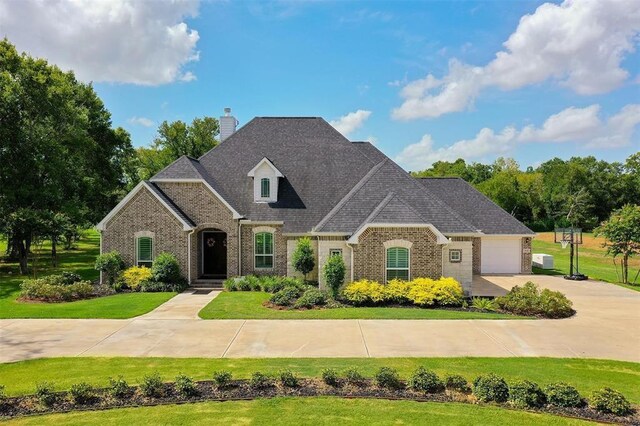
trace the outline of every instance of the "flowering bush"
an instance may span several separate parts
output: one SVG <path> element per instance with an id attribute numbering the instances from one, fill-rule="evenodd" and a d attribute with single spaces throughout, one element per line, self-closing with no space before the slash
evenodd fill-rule
<path id="1" fill-rule="evenodd" d="M 145 267 L 134 266 L 129 268 L 124 271 L 122 277 L 125 283 L 130 289 L 134 290 L 138 290 L 140 285 L 144 282 L 152 279 L 152 273 L 150 269 Z"/>
<path id="2" fill-rule="evenodd" d="M 441 278 L 438 280 L 434 280 L 426 278 L 418 278 L 410 282 L 410 289 L 408 295 L 409 300 L 415 304 L 421 306 L 431 306 L 436 304 L 446 306 L 460 305 L 462 303 L 464 294 L 461 286 L 454 278 Z"/>
<path id="3" fill-rule="evenodd" d="M 461 305 L 463 300 L 463 288 L 454 278 L 441 278 L 437 280 L 426 278 L 417 278 L 409 282 L 395 279 L 385 285 L 364 279 L 349 284 L 343 289 L 342 296 L 347 302 L 357 305 L 367 305 L 385 303 L 405 303 L 409 302 L 421 306 L 431 306 L 435 305 L 448 306 L 454 306 Z"/>
<path id="4" fill-rule="evenodd" d="M 386 300 L 385 295 L 384 286 L 374 281 L 364 279 L 353 282 L 346 286 L 343 291 L 342 294 L 345 300 L 356 305 L 360 305 L 375 304 L 383 302 Z"/>
<path id="5" fill-rule="evenodd" d="M 385 299 L 388 301 L 402 304 L 410 301 L 408 296 L 411 288 L 411 283 L 409 282 L 397 279 L 390 280 L 385 287 L 384 285 Z"/>

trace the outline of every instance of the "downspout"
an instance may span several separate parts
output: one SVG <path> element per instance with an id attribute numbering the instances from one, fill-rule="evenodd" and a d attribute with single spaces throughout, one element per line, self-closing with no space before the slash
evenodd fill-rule
<path id="1" fill-rule="evenodd" d="M 99 254 L 102 255 L 103 253 L 103 230 L 97 230 L 99 231 L 100 239 L 100 250 Z M 100 284 L 103 284 L 103 273 L 101 269 L 100 271 L 100 275 L 99 280 Z"/>
<path id="2" fill-rule="evenodd" d="M 241 252 L 242 248 L 241 243 L 241 222 L 239 218 L 238 221 L 238 240 L 237 261 L 238 267 L 237 275 L 241 277 Z"/>
<path id="3" fill-rule="evenodd" d="M 353 282 L 354 280 L 354 256 L 353 254 L 354 252 L 352 244 L 348 242 L 346 242 L 346 244 L 350 249 L 350 282 Z"/>
<path id="4" fill-rule="evenodd" d="M 190 286 L 191 284 L 191 272 L 192 268 L 191 259 L 191 238 L 192 234 L 196 231 L 193 228 L 188 234 L 188 282 Z"/>

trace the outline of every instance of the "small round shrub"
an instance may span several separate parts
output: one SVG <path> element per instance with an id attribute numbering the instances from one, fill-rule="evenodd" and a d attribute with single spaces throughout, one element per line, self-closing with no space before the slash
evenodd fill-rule
<path id="1" fill-rule="evenodd" d="M 245 288 L 247 289 L 243 291 L 261 291 L 261 281 L 258 277 L 253 275 L 249 275 L 244 278 L 243 286 L 243 290 Z"/>
<path id="2" fill-rule="evenodd" d="M 338 375 L 337 371 L 329 368 L 330 369 L 324 369 L 322 372 L 322 378 L 325 384 L 335 387 L 339 385 Z"/>
<path id="3" fill-rule="evenodd" d="M 484 297 L 473 297 L 471 305 L 474 309 L 485 311 L 496 311 L 497 309 L 496 303 L 491 299 Z"/>
<path id="4" fill-rule="evenodd" d="M 537 285 L 532 282 L 527 282 L 522 287 L 515 286 L 504 296 L 496 298 L 495 302 L 502 310 L 520 315 L 539 316 L 547 318 L 564 318 L 573 315 L 574 311 L 572 307 L 572 302 L 563 294 L 559 292 L 546 289 L 540 291 Z"/>
<path id="5" fill-rule="evenodd" d="M 308 288 L 299 298 L 294 304 L 294 308 L 311 308 L 316 306 L 320 306 L 325 304 L 327 299 L 325 293 L 318 289 L 314 288 Z"/>
<path id="6" fill-rule="evenodd" d="M 173 283 L 181 281 L 182 279 L 180 268 L 177 258 L 171 253 L 164 252 L 159 254 L 154 260 L 151 270 L 153 281 L 168 283 Z"/>
<path id="7" fill-rule="evenodd" d="M 340 288 L 343 286 L 346 272 L 346 267 L 342 256 L 338 255 L 331 255 L 323 267 L 323 273 L 327 286 L 330 290 L 334 298 L 338 297 Z"/>
<path id="8" fill-rule="evenodd" d="M 148 281 L 152 279 L 152 273 L 150 269 L 145 267 L 134 266 L 126 269 L 122 274 L 122 279 L 125 285 L 134 291 L 138 290 L 140 286 L 143 282 Z"/>
<path id="9" fill-rule="evenodd" d="M 153 373 L 144 376 L 142 381 L 139 387 L 141 392 L 143 396 L 148 397 L 161 397 L 163 394 L 164 386 L 161 377 L 157 371 Z"/>
<path id="10" fill-rule="evenodd" d="M 299 386 L 299 379 L 292 371 L 288 370 L 284 370 L 279 373 L 278 377 L 279 381 L 282 386 L 287 387 L 294 388 Z"/>
<path id="11" fill-rule="evenodd" d="M 119 399 L 124 399 L 130 394 L 131 390 L 126 380 L 121 376 L 115 379 L 110 377 L 109 381 L 109 385 L 107 389 L 109 394 L 113 397 Z"/>
<path id="12" fill-rule="evenodd" d="M 381 367 L 375 375 L 376 384 L 382 388 L 395 389 L 399 389 L 403 387 L 402 382 L 396 369 L 388 367 Z"/>
<path id="13" fill-rule="evenodd" d="M 223 370 L 214 372 L 212 377 L 216 387 L 219 389 L 224 389 L 230 387 L 232 380 L 232 373 L 228 371 Z"/>
<path id="14" fill-rule="evenodd" d="M 364 279 L 355 281 L 346 285 L 342 291 L 342 298 L 349 303 L 356 305 L 372 305 L 384 302 L 385 298 L 384 286 L 377 282 Z"/>
<path id="15" fill-rule="evenodd" d="M 608 413 L 620 416 L 625 416 L 632 413 L 632 409 L 628 400 L 619 392 L 610 388 L 606 387 L 596 391 L 594 391 L 590 400 L 590 405 L 595 409 L 603 413 Z"/>
<path id="16" fill-rule="evenodd" d="M 547 385 L 544 389 L 549 404 L 560 407 L 581 407 L 585 404 L 584 400 L 576 388 L 565 383 L 560 382 L 558 383 L 554 383 Z"/>
<path id="17" fill-rule="evenodd" d="M 483 402 L 495 402 L 502 403 L 507 401 L 509 396 L 509 387 L 503 378 L 492 373 L 479 376 L 473 382 L 473 393 L 477 399 Z"/>
<path id="18" fill-rule="evenodd" d="M 60 283 L 66 285 L 70 285 L 83 280 L 82 279 L 82 278 L 79 274 L 68 271 L 63 271 L 61 274 L 60 279 Z"/>
<path id="19" fill-rule="evenodd" d="M 444 384 L 446 389 L 452 391 L 463 393 L 470 393 L 471 389 L 467 381 L 463 376 L 459 375 L 447 375 L 444 379 Z"/>
<path id="20" fill-rule="evenodd" d="M 223 282 L 223 288 L 227 291 L 238 291 L 237 284 L 237 280 L 239 280 L 240 279 L 236 277 L 232 277 L 227 279 Z"/>
<path id="21" fill-rule="evenodd" d="M 547 318 L 566 318 L 572 316 L 575 312 L 572 307 L 572 303 L 565 295 L 558 291 L 554 291 L 547 289 L 543 289 L 540 293 L 540 297 L 539 304 L 540 314 Z"/>
<path id="22" fill-rule="evenodd" d="M 175 379 L 175 388 L 179 395 L 186 398 L 197 395 L 197 389 L 195 384 L 192 378 L 188 376 L 183 374 L 179 374 Z"/>
<path id="23" fill-rule="evenodd" d="M 345 380 L 348 384 L 357 386 L 361 386 L 365 383 L 365 379 L 363 375 L 360 373 L 358 369 L 354 368 L 350 368 L 344 371 L 345 379 Z"/>
<path id="24" fill-rule="evenodd" d="M 270 302 L 276 305 L 281 306 L 289 306 L 293 304 L 300 294 L 300 289 L 296 287 L 287 286 L 270 297 Z"/>
<path id="25" fill-rule="evenodd" d="M 91 402 L 95 397 L 95 392 L 92 386 L 85 382 L 80 382 L 82 383 L 73 384 L 70 389 L 70 395 L 73 403 L 79 405 L 83 405 Z"/>
<path id="26" fill-rule="evenodd" d="M 35 395 L 39 402 L 46 407 L 50 407 L 56 402 L 57 398 L 54 385 L 50 382 L 44 381 L 36 384 L 36 388 Z"/>
<path id="27" fill-rule="evenodd" d="M 125 268 L 125 264 L 119 252 L 115 251 L 111 251 L 97 256 L 95 264 L 95 269 L 101 271 L 106 279 L 109 285 L 113 286 L 121 271 Z"/>
<path id="28" fill-rule="evenodd" d="M 259 390 L 268 388 L 273 386 L 273 379 L 266 374 L 259 372 L 254 372 L 250 378 L 249 385 L 251 388 Z"/>
<path id="29" fill-rule="evenodd" d="M 444 391 L 444 385 L 442 381 L 435 372 L 426 369 L 420 366 L 412 375 L 409 380 L 409 387 L 414 390 L 426 393 L 438 393 Z"/>
<path id="30" fill-rule="evenodd" d="M 539 408 L 545 405 L 547 401 L 547 397 L 538 384 L 527 380 L 521 380 L 523 381 L 518 381 L 512 384 L 509 389 L 509 401 L 514 407 L 521 408 Z"/>

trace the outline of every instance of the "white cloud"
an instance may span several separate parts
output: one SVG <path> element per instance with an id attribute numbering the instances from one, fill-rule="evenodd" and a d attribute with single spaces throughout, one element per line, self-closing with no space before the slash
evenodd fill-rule
<path id="1" fill-rule="evenodd" d="M 337 130 L 341 133 L 346 136 L 361 127 L 371 114 L 371 111 L 364 110 L 360 110 L 360 109 L 354 112 L 351 112 L 343 116 L 336 120 L 330 121 L 330 124 Z"/>
<path id="2" fill-rule="evenodd" d="M 128 119 L 127 122 L 133 125 L 140 125 L 144 127 L 150 127 L 154 125 L 154 121 L 148 118 L 144 117 L 139 117 L 135 116 Z"/>
<path id="3" fill-rule="evenodd" d="M 183 69 L 187 63 L 198 60 L 196 45 L 199 38 L 198 32 L 188 27 L 183 19 L 198 15 L 198 0 L 152 1 L 118 0 L 61 0 L 48 2 L 36 0 L 0 0 L 0 34 L 9 38 L 18 48 L 38 57 L 43 57 L 65 69 L 73 69 L 79 79 L 85 81 L 129 83 L 144 85 L 160 85 L 180 80 L 191 81 L 196 77 L 192 73 Z"/>
<path id="4" fill-rule="evenodd" d="M 497 87 L 503 90 L 512 90 L 550 80 L 556 81 L 577 93 L 586 95 L 610 92 L 629 80 L 629 72 L 622 68 L 622 62 L 628 54 L 634 52 L 640 32 L 640 9 L 636 0 L 566 0 L 560 5 L 546 3 L 537 8 L 533 14 L 523 16 L 517 28 L 503 45 L 505 49 L 496 53 L 495 59 L 481 67 L 474 67 L 455 60 L 450 61 L 448 74 L 441 78 L 429 74 L 425 78 L 408 83 L 402 90 L 403 104 L 391 112 L 394 119 L 404 120 L 427 117 L 436 117 L 447 113 L 461 111 L 469 107 L 483 88 Z"/>
<path id="5" fill-rule="evenodd" d="M 583 108 L 570 107 L 546 119 L 540 127 L 529 125 L 519 130 L 512 126 L 505 127 L 501 132 L 496 132 L 489 128 L 483 128 L 471 139 L 458 141 L 448 146 L 436 148 L 430 134 L 424 135 L 420 141 L 406 147 L 396 156 L 395 161 L 412 170 L 424 169 L 437 161 L 454 161 L 459 158 L 467 160 L 477 160 L 507 154 L 520 144 L 529 143 L 552 143 L 575 142 L 590 148 L 605 149 L 630 145 L 635 129 L 640 123 L 640 104 L 631 104 L 624 107 L 617 113 L 604 120 L 600 117 L 600 105 L 593 105 Z"/>

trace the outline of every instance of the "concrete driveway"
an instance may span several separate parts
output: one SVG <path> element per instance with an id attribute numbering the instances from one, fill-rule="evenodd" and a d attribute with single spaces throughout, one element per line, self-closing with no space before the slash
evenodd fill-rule
<path id="1" fill-rule="evenodd" d="M 184 357 L 326 357 L 519 356 L 578 357 L 613 359 L 640 362 L 640 293 L 609 284 L 594 281 L 572 282 L 549 276 L 496 276 L 483 278 L 476 284 L 500 292 L 531 279 L 545 287 L 564 292 L 574 303 L 578 315 L 563 320 L 197 320 L 197 311 L 216 295 L 182 294 L 147 315 L 127 320 L 0 320 L 0 362 L 55 356 L 161 356 Z"/>

